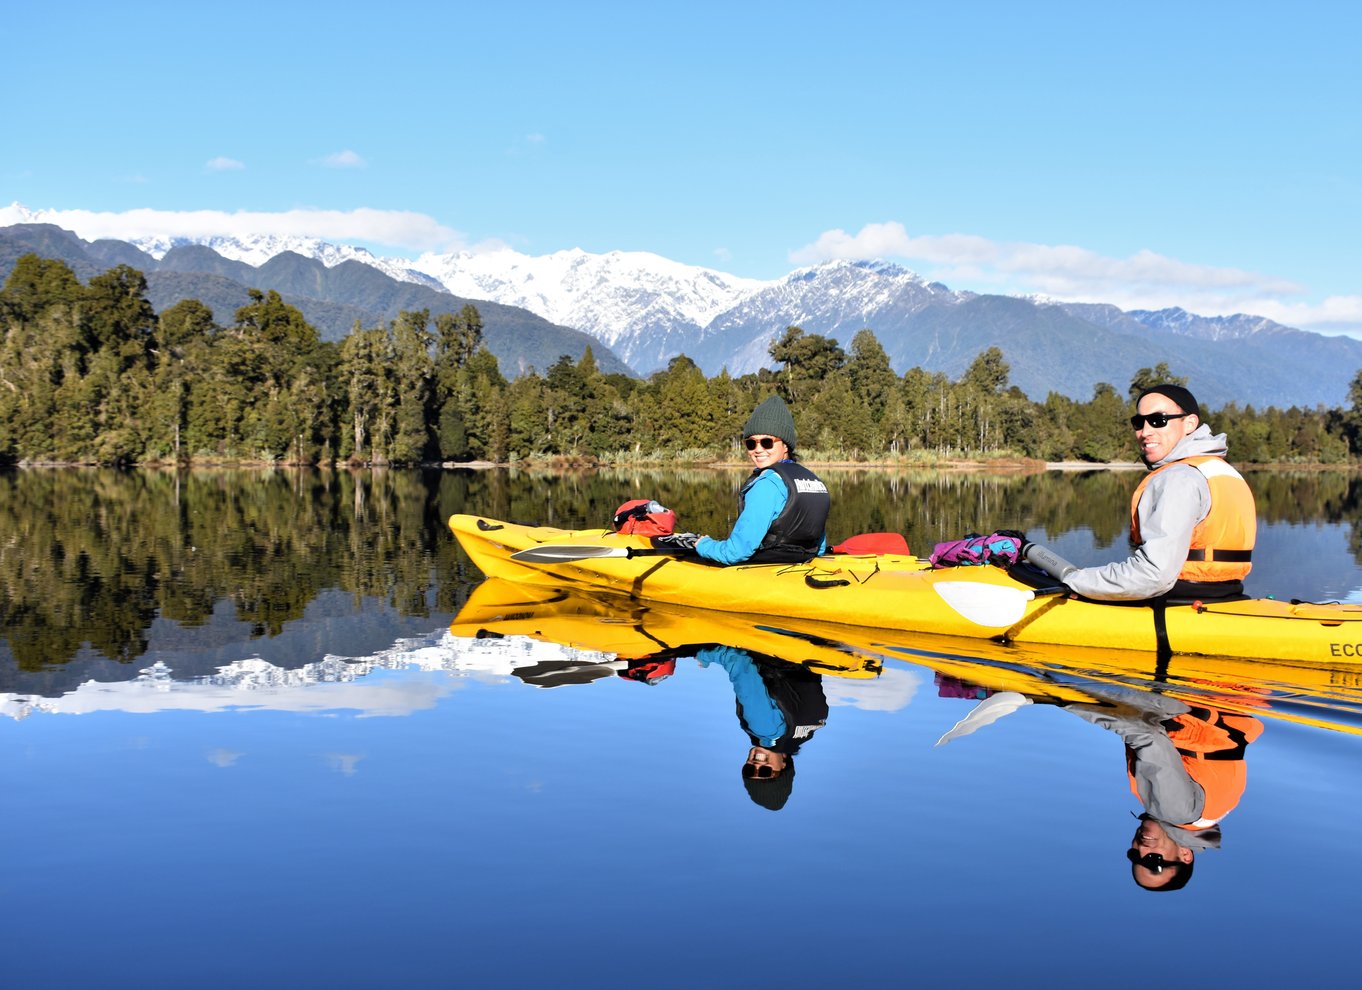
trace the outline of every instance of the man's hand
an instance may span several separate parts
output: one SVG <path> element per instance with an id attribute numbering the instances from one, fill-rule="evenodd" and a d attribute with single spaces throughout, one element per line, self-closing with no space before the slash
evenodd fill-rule
<path id="1" fill-rule="evenodd" d="M 700 537 L 698 534 L 688 533 L 680 533 L 651 537 L 651 543 L 654 548 L 693 553 Z"/>

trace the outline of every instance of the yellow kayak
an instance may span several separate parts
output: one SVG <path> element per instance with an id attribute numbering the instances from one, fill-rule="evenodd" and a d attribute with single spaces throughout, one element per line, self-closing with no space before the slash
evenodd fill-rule
<path id="1" fill-rule="evenodd" d="M 1362 605 L 1300 603 L 1268 599 L 1169 606 L 1098 603 L 1075 597 L 1061 587 L 1034 588 L 1011 578 L 1005 570 L 990 565 L 934 569 L 927 560 L 907 555 L 831 555 L 802 564 L 713 565 L 694 557 L 652 549 L 646 539 L 598 529 L 573 531 L 516 524 L 458 513 L 449 519 L 450 530 L 483 574 L 521 583 L 599 589 L 639 599 L 729 612 L 1023 644 L 1028 643 L 1301 662 L 1347 668 L 1362 666 Z"/>

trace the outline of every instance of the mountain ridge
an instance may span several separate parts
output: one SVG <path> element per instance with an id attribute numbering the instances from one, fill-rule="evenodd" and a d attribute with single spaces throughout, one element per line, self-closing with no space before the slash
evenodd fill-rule
<path id="1" fill-rule="evenodd" d="M 769 344 L 790 324 L 836 339 L 845 349 L 859 330 L 872 329 L 899 374 L 914 366 L 957 378 L 984 348 L 999 346 L 1011 370 L 1010 382 L 1038 402 L 1053 392 L 1086 401 L 1102 381 L 1122 391 L 1139 370 L 1165 363 L 1210 406 L 1236 402 L 1257 406 L 1341 406 L 1362 363 L 1362 340 L 1311 333 L 1248 314 L 1206 317 L 1178 308 L 1126 311 L 1105 303 L 1068 303 L 1040 297 L 987 295 L 955 290 L 888 261 L 834 261 L 795 270 L 776 280 L 749 280 L 640 251 L 593 254 L 577 249 L 534 258 L 506 248 L 480 253 L 425 254 L 413 262 L 377 259 L 363 249 L 340 249 L 315 239 L 266 237 L 82 242 L 89 250 L 83 262 L 126 263 L 146 269 L 158 309 L 192 287 L 195 268 L 221 306 L 247 277 L 290 298 L 332 340 L 344 335 L 357 320 L 372 326 L 377 312 L 390 319 L 400 309 L 455 310 L 471 300 L 487 320 L 494 306 L 506 307 L 578 336 L 576 347 L 590 341 L 603 370 L 646 375 L 685 353 L 708 375 L 749 373 L 770 365 Z M 530 348 L 493 350 L 508 375 L 545 369 L 542 356 L 556 345 L 530 333 Z M 6 233 L 24 225 L 0 228 L 0 271 L 6 271 Z M 279 246 L 287 246 L 257 267 L 249 262 Z M 52 246 L 55 227 L 32 240 Z"/>

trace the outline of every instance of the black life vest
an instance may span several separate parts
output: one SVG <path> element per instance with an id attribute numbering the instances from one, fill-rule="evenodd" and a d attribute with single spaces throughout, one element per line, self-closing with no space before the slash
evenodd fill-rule
<path id="1" fill-rule="evenodd" d="M 811 471 L 793 461 L 782 461 L 766 469 L 776 473 L 786 483 L 787 500 L 783 510 L 772 523 L 762 541 L 746 563 L 783 563 L 808 561 L 818 554 L 824 540 L 826 523 L 830 507 L 830 498 L 826 485 Z M 758 470 L 742 487 L 739 498 L 741 512 L 747 492 L 760 475 Z"/>
<path id="2" fill-rule="evenodd" d="M 769 749 L 793 756 L 816 730 L 824 726 L 830 710 L 822 686 L 822 677 L 800 665 L 784 661 L 752 656 L 771 700 L 780 711 L 785 723 L 785 733 Z M 737 711 L 740 722 L 754 745 L 762 745 L 761 740 L 750 731 L 744 718 L 742 706 L 739 701 Z"/>

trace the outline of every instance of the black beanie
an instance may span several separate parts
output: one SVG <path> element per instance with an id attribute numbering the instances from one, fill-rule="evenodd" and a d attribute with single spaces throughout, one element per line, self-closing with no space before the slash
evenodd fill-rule
<path id="1" fill-rule="evenodd" d="M 794 449 L 796 441 L 795 425 L 791 411 L 785 402 L 777 395 L 773 395 L 761 403 L 750 416 L 743 430 L 743 438 L 758 435 L 766 435 L 776 437 L 784 441 L 788 448 Z"/>
<path id="2" fill-rule="evenodd" d="M 1197 401 L 1190 391 L 1181 386 L 1173 384 L 1163 384 L 1150 387 L 1143 390 L 1136 399 L 1136 408 L 1143 398 L 1151 394 L 1161 394 L 1172 400 L 1179 408 L 1181 412 L 1195 415 L 1200 418 L 1200 411 Z"/>

